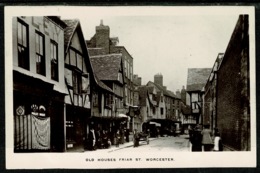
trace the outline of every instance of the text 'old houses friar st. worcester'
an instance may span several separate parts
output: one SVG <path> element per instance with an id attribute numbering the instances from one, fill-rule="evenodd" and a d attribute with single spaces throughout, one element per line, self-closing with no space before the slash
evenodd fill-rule
<path id="1" fill-rule="evenodd" d="M 13 77 L 13 90 L 14 152 L 96 152 L 123 147 L 119 152 L 137 150 L 144 151 L 149 149 L 160 150 L 187 151 L 211 151 L 215 150 L 230 151 L 251 151 L 250 117 L 249 44 L 249 22 L 248 15 L 239 15 L 226 50 L 211 57 L 217 57 L 213 65 L 207 68 L 187 68 L 187 81 L 178 91 L 171 91 L 165 84 L 163 73 L 153 71 L 149 72 L 155 77 L 146 83 L 142 83 L 142 77 L 134 71 L 134 58 L 125 45 L 119 45 L 120 38 L 110 36 L 110 28 L 102 19 L 95 29 L 95 34 L 89 39 L 84 38 L 84 29 L 78 19 L 63 19 L 59 16 L 39 16 L 13 17 L 12 25 Z M 211 134 L 210 149 L 204 139 L 204 135 L 208 130 Z M 221 139 L 221 144 L 216 145 L 217 139 Z"/>

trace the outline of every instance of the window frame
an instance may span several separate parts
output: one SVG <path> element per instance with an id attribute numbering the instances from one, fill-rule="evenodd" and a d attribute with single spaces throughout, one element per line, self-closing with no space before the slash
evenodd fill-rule
<path id="1" fill-rule="evenodd" d="M 57 81 L 59 81 L 59 63 L 58 48 L 58 43 L 55 41 L 51 39 L 50 44 L 50 53 L 51 69 L 51 79 Z M 54 47 L 56 47 L 56 51 L 54 53 Z M 54 58 L 56 57 L 56 59 Z M 55 57 L 54 56 L 55 54 Z"/>
<path id="2" fill-rule="evenodd" d="M 44 34 L 43 34 L 37 30 L 35 30 L 35 51 L 36 67 L 36 73 L 44 76 L 46 75 L 46 64 L 45 60 L 46 62 L 45 53 L 45 38 Z M 40 40 L 38 40 L 39 42 L 39 50 L 37 50 L 37 42 L 37 38 L 42 38 L 42 40 Z M 40 48 L 41 44 L 41 41 L 42 41 L 42 49 L 41 47 Z M 38 66 L 37 62 L 38 63 L 40 64 L 38 68 Z M 40 62 L 38 62 L 39 60 L 39 56 L 40 58 Z M 42 50 L 41 52 L 41 48 Z M 37 52 L 38 51 L 40 52 Z"/>
<path id="3" fill-rule="evenodd" d="M 18 66 L 27 70 L 30 70 L 30 65 L 29 48 L 29 27 L 27 23 L 26 23 L 22 20 L 18 18 L 17 19 L 17 43 L 18 59 Z M 27 44 L 23 45 L 23 28 L 25 28 L 25 33 L 26 43 Z M 20 43 L 19 38 L 19 27 L 21 24 L 21 31 L 22 43 Z M 24 56 L 23 58 L 21 54 L 19 57 L 19 47 L 21 47 L 21 49 L 24 49 L 24 53 L 23 51 Z"/>

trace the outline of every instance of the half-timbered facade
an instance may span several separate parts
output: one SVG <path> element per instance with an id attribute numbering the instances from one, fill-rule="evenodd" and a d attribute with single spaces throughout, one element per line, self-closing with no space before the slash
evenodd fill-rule
<path id="1" fill-rule="evenodd" d="M 65 116 L 66 124 L 66 151 L 84 151 L 84 145 L 86 141 L 86 137 L 89 129 L 89 119 L 91 115 L 91 101 L 90 90 L 91 92 L 90 84 L 93 79 L 93 75 L 85 42 L 79 21 L 77 20 L 63 20 L 68 25 L 65 29 L 64 35 L 65 43 L 65 81 L 68 94 L 65 98 L 66 108 Z"/>

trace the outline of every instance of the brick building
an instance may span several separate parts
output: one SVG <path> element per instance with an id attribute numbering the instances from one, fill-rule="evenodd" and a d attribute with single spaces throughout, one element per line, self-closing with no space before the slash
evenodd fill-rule
<path id="1" fill-rule="evenodd" d="M 249 24 L 248 15 L 240 15 L 226 50 L 222 61 L 219 67 L 218 73 L 217 84 L 217 126 L 220 131 L 224 146 L 231 150 L 250 151 L 250 100 L 249 63 Z"/>
<path id="2" fill-rule="evenodd" d="M 216 109 L 217 103 L 216 105 L 217 97 L 217 75 L 218 69 L 224 55 L 223 53 L 219 53 L 216 59 L 210 74 L 206 84 L 205 87 L 205 92 L 203 100 L 203 109 L 201 123 L 204 124 L 210 124 L 210 127 L 212 131 L 217 127 L 217 123 L 216 125 L 217 119 L 217 113 Z"/>
<path id="3" fill-rule="evenodd" d="M 89 52 L 90 56 L 102 55 L 109 54 L 122 54 L 122 58 L 124 75 L 123 75 L 125 83 L 126 83 L 124 87 L 124 104 L 125 108 L 129 111 L 129 107 L 134 106 L 133 103 L 134 86 L 133 83 L 133 58 L 124 46 L 118 46 L 119 40 L 117 37 L 110 37 L 110 30 L 109 26 L 104 25 L 102 19 L 101 22 L 99 26 L 96 26 L 96 32 L 94 36 L 89 40 L 87 41 L 87 45 Z"/>

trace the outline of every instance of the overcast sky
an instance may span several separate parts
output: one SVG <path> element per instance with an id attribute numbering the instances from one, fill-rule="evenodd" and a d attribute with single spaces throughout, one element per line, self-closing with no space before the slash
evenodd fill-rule
<path id="1" fill-rule="evenodd" d="M 186 87 L 187 79 L 187 74 L 188 68 L 212 68 L 214 62 L 218 53 L 224 53 L 236 24 L 238 19 L 239 13 L 235 13 L 229 14 L 228 11 L 222 12 L 207 13 L 203 12 L 201 15 L 199 8 L 197 11 L 193 9 L 193 13 L 185 13 L 165 14 L 162 15 L 155 11 L 144 15 L 137 13 L 122 14 L 122 10 L 109 16 L 107 11 L 103 15 L 97 11 L 96 15 L 84 15 L 83 11 L 81 15 L 75 14 L 70 14 L 64 18 L 76 18 L 80 19 L 81 25 L 84 33 L 85 39 L 89 40 L 95 33 L 95 27 L 100 24 L 100 20 L 103 19 L 103 24 L 110 26 L 110 37 L 119 37 L 119 45 L 124 46 L 132 56 L 134 60 L 134 74 L 138 74 L 142 79 L 142 84 L 145 84 L 149 81 L 154 81 L 154 74 L 161 73 L 163 76 L 163 84 L 169 89 L 175 92 L 178 89 L 182 89 L 182 85 Z"/>

